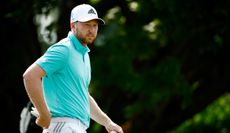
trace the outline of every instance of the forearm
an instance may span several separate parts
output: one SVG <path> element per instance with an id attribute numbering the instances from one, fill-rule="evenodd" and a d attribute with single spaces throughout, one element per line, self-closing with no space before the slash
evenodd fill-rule
<path id="1" fill-rule="evenodd" d="M 93 120 L 102 125 L 106 127 L 106 126 L 112 122 L 110 118 L 102 111 L 96 102 L 90 94 L 89 93 L 90 108 L 90 115 Z"/>
<path id="2" fill-rule="evenodd" d="M 45 102 L 43 94 L 42 83 L 41 79 L 42 75 L 41 76 L 36 68 L 38 68 L 38 66 L 32 65 L 23 75 L 23 80 L 26 91 L 31 101 L 38 111 L 40 115 L 44 115 L 47 116 L 49 112 Z"/>
<path id="3" fill-rule="evenodd" d="M 41 82 L 42 81 L 38 79 L 28 78 L 29 79 L 25 78 L 24 79 L 24 83 L 26 90 L 27 93 L 31 101 L 35 107 L 38 111 L 40 115 L 47 115 L 48 111 L 45 101 L 43 97 L 43 92 Z"/>

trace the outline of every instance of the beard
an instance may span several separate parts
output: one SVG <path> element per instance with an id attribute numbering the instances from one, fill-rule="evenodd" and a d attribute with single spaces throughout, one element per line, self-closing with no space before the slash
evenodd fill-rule
<path id="1" fill-rule="evenodd" d="M 93 43 L 95 39 L 95 35 L 94 35 L 91 33 L 89 33 L 85 35 L 82 34 L 82 32 L 77 32 L 77 37 L 79 41 L 83 44 L 92 44 Z"/>

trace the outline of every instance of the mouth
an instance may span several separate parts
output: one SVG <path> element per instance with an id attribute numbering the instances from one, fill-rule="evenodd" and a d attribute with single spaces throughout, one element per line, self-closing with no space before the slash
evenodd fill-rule
<path id="1" fill-rule="evenodd" d="M 87 39 L 91 44 L 93 42 L 95 38 L 93 37 L 95 36 L 89 35 L 88 34 Z"/>
<path id="2" fill-rule="evenodd" d="M 96 38 L 93 36 L 87 36 L 87 39 L 92 41 L 93 40 Z"/>
<path id="3" fill-rule="evenodd" d="M 92 38 L 94 38 L 94 35 L 90 34 L 88 34 L 87 37 Z"/>

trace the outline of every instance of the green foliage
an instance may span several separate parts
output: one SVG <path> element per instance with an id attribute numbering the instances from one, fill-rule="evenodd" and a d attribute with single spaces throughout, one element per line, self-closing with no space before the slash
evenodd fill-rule
<path id="1" fill-rule="evenodd" d="M 230 94 L 228 93 L 222 96 L 213 103 L 211 104 L 205 109 L 201 112 L 197 114 L 192 118 L 187 120 L 183 123 L 177 128 L 173 131 L 170 133 L 192 133 L 196 132 L 197 133 L 201 133 L 209 131 L 209 132 L 224 133 L 228 133 L 230 130 L 229 126 L 230 120 Z"/>
<path id="2" fill-rule="evenodd" d="M 189 110 L 192 105 L 195 92 L 199 90 L 203 80 L 199 76 L 199 74 L 209 73 L 205 68 L 210 66 L 206 62 L 207 60 L 211 61 L 213 56 L 217 54 L 223 46 L 223 38 L 220 34 L 226 27 L 220 25 L 219 21 L 212 21 L 212 16 L 221 16 L 224 20 L 226 16 L 219 12 L 221 7 L 227 8 L 222 4 L 212 0 L 208 5 L 207 2 L 203 2 L 185 1 L 181 0 L 176 1 L 162 0 L 149 1 L 151 2 L 138 1 L 136 10 L 129 11 L 135 13 L 132 23 L 127 23 L 130 16 L 125 16 L 122 11 L 121 7 L 115 7 L 108 11 L 106 18 L 107 25 L 103 27 L 95 44 L 96 46 L 95 53 L 92 58 L 93 74 L 92 86 L 98 90 L 93 93 L 99 99 L 103 99 L 107 96 L 112 98 L 107 101 L 103 101 L 103 103 L 109 113 L 109 108 L 116 108 L 116 105 L 123 112 L 123 116 L 113 115 L 131 124 L 131 129 L 126 131 L 132 132 L 140 130 L 146 127 L 146 131 L 151 132 L 156 132 L 157 128 L 167 130 L 162 121 L 162 128 L 157 127 L 161 120 L 164 121 L 164 112 L 170 112 L 170 110 L 184 111 Z M 180 119 L 180 112 L 173 112 L 177 114 L 174 119 Z M 121 105 L 113 104 L 119 101 L 122 101 Z M 148 126 L 140 123 L 148 122 Z M 131 7 L 132 1 L 127 1 Z M 205 64 L 205 67 L 198 64 Z M 122 100 L 117 101 L 117 97 Z M 174 123 L 173 119 L 169 122 Z"/>
<path id="3" fill-rule="evenodd" d="M 136 119 L 137 116 L 146 114 L 144 112 L 151 112 L 154 114 L 165 109 L 165 107 L 159 108 L 162 105 L 167 105 L 171 99 L 176 96 L 181 98 L 183 102 L 179 106 L 183 109 L 190 105 L 191 101 L 192 88 L 186 80 L 181 70 L 181 61 L 175 57 L 171 56 L 165 56 L 159 61 L 157 57 L 159 50 L 165 47 L 167 41 L 160 30 L 161 21 L 158 19 L 151 21 L 145 26 L 136 24 L 135 26 L 131 25 L 126 25 L 120 21 L 124 16 L 121 15 L 119 8 L 112 9 L 114 17 L 110 18 L 104 17 L 107 19 L 107 25 L 102 27 L 98 39 L 95 43 L 96 47 L 94 55 L 91 57 L 93 77 L 92 85 L 96 90 L 92 93 L 99 99 L 104 99 L 105 96 L 111 96 L 113 98 L 107 102 L 103 101 L 104 106 L 114 108 L 113 102 L 117 102 L 117 97 L 122 98 L 123 105 L 119 105 L 119 109 L 123 112 L 123 116 L 116 116 L 121 117 L 126 120 Z"/>

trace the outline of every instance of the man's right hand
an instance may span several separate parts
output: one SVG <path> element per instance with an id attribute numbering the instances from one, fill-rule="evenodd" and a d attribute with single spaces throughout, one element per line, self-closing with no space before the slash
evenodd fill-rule
<path id="1" fill-rule="evenodd" d="M 36 124 L 44 129 L 48 129 L 48 128 L 50 124 L 51 118 L 50 114 L 46 115 L 42 115 L 40 113 L 36 120 Z"/>
<path id="2" fill-rule="evenodd" d="M 40 115 L 36 108 L 34 107 L 32 107 L 31 114 L 35 116 L 37 119 L 36 120 L 36 124 L 44 129 L 47 129 L 49 127 L 51 119 L 51 117 L 49 113 L 47 113 L 44 115 Z"/>

